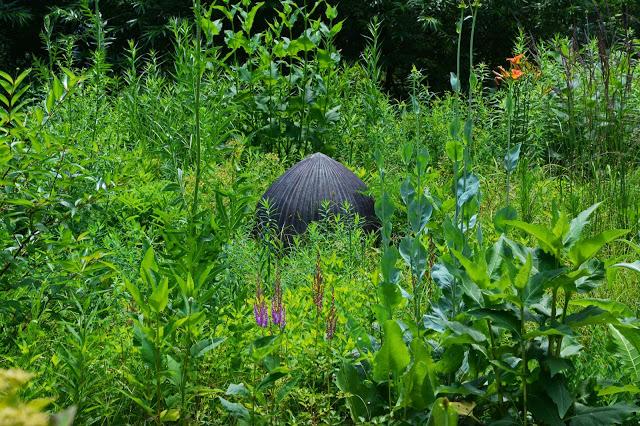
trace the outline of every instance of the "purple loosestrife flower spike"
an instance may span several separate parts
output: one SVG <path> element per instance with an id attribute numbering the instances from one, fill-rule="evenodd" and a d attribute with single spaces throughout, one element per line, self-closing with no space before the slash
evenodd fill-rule
<path id="1" fill-rule="evenodd" d="M 253 306 L 255 320 L 258 326 L 264 328 L 268 326 L 269 319 L 267 306 L 262 287 L 260 277 L 258 277 L 256 288 L 256 294 L 255 298 L 254 307 Z"/>
<path id="2" fill-rule="evenodd" d="M 326 331 L 326 340 L 332 340 L 334 336 L 336 328 L 337 320 L 337 315 L 335 303 L 335 293 L 333 288 L 332 290 L 332 294 L 330 308 L 327 318 Z"/>
<path id="3" fill-rule="evenodd" d="M 317 315 L 320 316 L 322 312 L 323 305 L 324 289 L 323 278 L 320 261 L 320 255 L 318 252 L 316 263 L 316 270 L 312 287 L 313 301 L 317 311 Z"/>
<path id="4" fill-rule="evenodd" d="M 282 290 L 281 282 L 280 273 L 279 269 L 276 269 L 276 277 L 274 295 L 271 305 L 271 312 L 272 320 L 273 324 L 278 325 L 282 331 L 286 325 L 286 313 L 282 298 L 283 297 Z"/>

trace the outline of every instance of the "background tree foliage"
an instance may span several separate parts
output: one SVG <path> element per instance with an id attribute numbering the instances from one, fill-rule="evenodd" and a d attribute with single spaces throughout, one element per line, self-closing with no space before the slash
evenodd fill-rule
<path id="1" fill-rule="evenodd" d="M 423 70 L 431 87 L 439 91 L 448 87 L 449 72 L 454 69 L 457 34 L 454 23 L 459 18 L 458 0 L 350 0 L 338 2 L 341 17 L 347 20 L 337 42 L 345 58 L 352 61 L 358 59 L 366 43 L 367 25 L 375 15 L 383 21 L 381 37 L 385 87 L 395 95 L 406 94 L 406 79 L 413 65 Z M 492 68 L 501 64 L 511 52 L 511 41 L 521 27 L 531 39 L 547 39 L 555 33 L 573 33 L 576 38 L 584 39 L 598 32 L 606 33 L 610 43 L 617 30 L 639 26 L 640 3 L 630 0 L 548 0 L 536 1 L 484 0 L 476 36 L 479 41 L 476 50 L 480 62 L 485 62 Z M 29 2 L 13 0 L 0 4 L 0 60 L 6 69 L 22 67 L 29 63 L 32 56 L 41 57 L 46 55 L 41 35 L 47 13 L 52 15 L 56 25 L 65 29 L 72 37 L 81 33 L 83 29 L 68 11 L 77 10 L 83 5 L 91 9 L 94 1 L 52 0 Z M 191 0 L 100 0 L 100 10 L 111 31 L 111 63 L 122 63 L 128 38 L 143 42 L 142 49 L 153 49 L 161 54 L 172 51 L 168 24 L 173 17 L 191 16 Z M 280 0 L 267 0 L 256 23 L 256 28 L 265 27 Z M 81 57 L 89 47 L 80 43 L 75 47 L 74 54 Z"/>

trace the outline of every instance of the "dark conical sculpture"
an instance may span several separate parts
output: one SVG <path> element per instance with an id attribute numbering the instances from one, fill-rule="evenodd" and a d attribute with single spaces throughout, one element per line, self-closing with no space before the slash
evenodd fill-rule
<path id="1" fill-rule="evenodd" d="M 321 153 L 316 153 L 307 157 L 290 168 L 271 185 L 261 198 L 268 200 L 269 212 L 265 211 L 263 200 L 258 206 L 257 213 L 258 228 L 263 228 L 268 221 L 277 225 L 278 231 L 286 235 L 303 233 L 311 222 L 321 219 L 323 201 L 329 201 L 330 212 L 345 214 L 343 207 L 345 201 L 349 203 L 351 213 L 358 214 L 363 222 L 365 229 L 373 229 L 377 222 L 374 211 L 374 199 L 362 193 L 368 187 L 353 173 L 339 162 Z"/>

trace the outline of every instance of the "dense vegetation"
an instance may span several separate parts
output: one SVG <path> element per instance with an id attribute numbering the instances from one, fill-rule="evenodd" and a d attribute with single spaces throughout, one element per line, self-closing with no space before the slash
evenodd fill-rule
<path id="1" fill-rule="evenodd" d="M 116 70 L 125 65 L 127 40 L 135 40 L 138 47 L 145 52 L 151 49 L 158 53 L 162 68 L 171 67 L 173 37 L 168 25 L 173 18 L 192 18 L 192 0 L 98 0 L 55 0 L 37 1 L 5 0 L 0 6 L 0 62 L 6 64 L 2 70 L 30 67 L 33 62 L 47 57 L 52 47 L 72 43 L 75 62 L 85 64 L 93 47 L 91 39 L 87 37 L 87 24 L 81 8 L 94 10 L 97 2 L 102 19 L 107 23 L 104 40 L 109 44 L 106 54 Z M 457 35 L 455 23 L 459 15 L 459 0 L 346 0 L 339 2 L 340 17 L 348 22 L 337 35 L 335 44 L 348 64 L 358 61 L 366 43 L 365 35 L 370 21 L 376 16 L 380 21 L 382 87 L 396 97 L 406 97 L 409 88 L 405 80 L 414 65 L 429 77 L 429 86 L 439 93 L 449 88 L 448 73 L 455 68 Z M 640 30 L 640 3 L 633 0 L 541 0 L 533 1 L 487 0 L 483 2 L 482 19 L 477 22 L 475 56 L 492 68 L 497 67 L 511 51 L 513 39 L 522 28 L 531 40 L 545 40 L 560 32 L 582 43 L 593 37 L 611 44 L 622 29 Z M 254 26 L 261 32 L 276 15 L 281 0 L 265 0 Z M 468 62 L 466 47 L 461 56 Z M 41 35 L 34 28 L 45 30 Z M 294 24 L 299 30 L 301 20 Z M 308 1 L 299 4 L 312 4 Z"/>
<path id="2" fill-rule="evenodd" d="M 393 50 L 392 39 L 381 40 L 382 21 L 371 19 L 360 61 L 344 62 L 336 41 L 349 25 L 329 1 L 303 6 L 290 2 L 196 2 L 188 13 L 162 27 L 173 44 L 170 61 L 132 41 L 118 54 L 123 63 L 114 67 L 111 28 L 94 1 L 66 11 L 81 23 L 79 37 L 60 37 L 47 17 L 42 37 L 48 55 L 19 72 L 0 72 L 0 209 L 0 425 L 177 423 L 184 424 L 522 424 L 559 425 L 637 424 L 640 394 L 640 260 L 640 43 L 621 13 L 603 21 L 596 36 L 532 38 L 525 28 L 514 38 L 512 54 L 496 70 L 474 60 L 474 46 L 483 42 L 475 32 L 493 12 L 477 2 L 461 3 L 448 25 L 457 37 L 450 62 L 450 90 L 434 95 L 419 67 L 403 77 L 407 100 L 394 99 L 382 90 L 384 51 Z M 336 157 L 366 182 L 375 201 L 380 232 L 364 234 L 355 215 L 326 216 L 288 244 L 280 242 L 276 228 L 254 238 L 254 210 L 263 191 L 290 165 L 317 150 Z"/>

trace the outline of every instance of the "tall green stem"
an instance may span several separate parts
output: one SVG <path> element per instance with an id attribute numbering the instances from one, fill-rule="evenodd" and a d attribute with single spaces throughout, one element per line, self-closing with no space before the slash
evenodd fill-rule
<path id="1" fill-rule="evenodd" d="M 156 314 L 155 335 L 155 340 L 154 349 L 155 355 L 154 359 L 155 363 L 156 393 L 156 424 L 162 424 L 160 419 L 162 411 L 162 393 L 161 389 L 162 383 L 161 375 L 162 373 L 161 369 L 162 365 L 161 364 L 160 335 L 159 331 L 160 325 L 160 315 L 159 313 Z"/>
<path id="2" fill-rule="evenodd" d="M 526 346 L 526 340 L 524 339 L 525 329 L 524 302 L 525 301 L 521 301 L 520 312 L 520 340 L 522 356 L 523 364 L 522 382 L 523 390 L 523 425 L 527 426 L 528 422 L 527 414 L 528 408 L 527 380 L 528 372 Z"/>
<path id="3" fill-rule="evenodd" d="M 198 210 L 199 190 L 201 175 L 201 146 L 200 123 L 200 102 L 201 80 L 201 30 L 200 25 L 201 15 L 201 4 L 200 0 L 194 0 L 194 6 L 196 18 L 195 63 L 195 82 L 194 80 L 195 91 L 194 95 L 195 99 L 195 144 L 196 154 L 195 158 L 196 166 L 196 172 L 194 193 L 192 205 L 192 226 Z"/>

